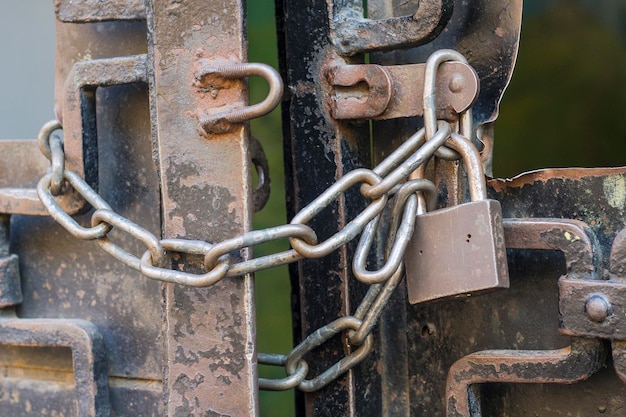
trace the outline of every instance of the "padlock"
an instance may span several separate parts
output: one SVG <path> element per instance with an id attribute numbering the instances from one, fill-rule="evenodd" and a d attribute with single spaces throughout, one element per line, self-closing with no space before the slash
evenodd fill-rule
<path id="1" fill-rule="evenodd" d="M 487 199 L 485 179 L 479 153 L 472 143 L 459 134 L 452 134 L 446 145 L 460 153 L 467 171 L 471 202 L 434 211 L 418 216 L 413 236 L 406 250 L 404 259 L 406 271 L 409 302 L 415 304 L 451 297 L 465 297 L 478 294 L 492 289 L 509 287 L 509 279 L 503 228 L 501 207 L 499 201 Z"/>

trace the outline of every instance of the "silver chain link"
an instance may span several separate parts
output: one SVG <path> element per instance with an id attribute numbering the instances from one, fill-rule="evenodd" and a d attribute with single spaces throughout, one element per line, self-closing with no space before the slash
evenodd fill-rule
<path id="1" fill-rule="evenodd" d="M 373 169 L 356 169 L 345 175 L 299 212 L 289 224 L 251 232 L 217 243 L 180 239 L 160 239 L 139 225 L 117 213 L 79 176 L 63 167 L 64 160 L 62 138 L 52 133 L 61 127 L 56 121 L 45 124 L 39 136 L 40 149 L 51 160 L 52 170 L 39 181 L 37 188 L 39 197 L 51 216 L 73 236 L 86 240 L 96 240 L 102 249 L 126 265 L 149 278 L 166 282 L 199 287 L 212 285 L 224 278 L 238 276 L 294 262 L 306 258 L 319 258 L 329 254 L 361 235 L 354 257 L 352 270 L 357 279 L 370 286 L 363 300 L 353 315 L 341 317 L 315 331 L 287 355 L 258 354 L 258 363 L 285 367 L 287 377 L 275 380 L 259 378 L 259 388 L 269 390 L 283 390 L 296 387 L 308 392 L 320 389 L 362 361 L 373 348 L 372 330 L 404 273 L 403 255 L 414 229 L 416 216 L 421 213 L 418 195 L 425 192 L 429 210 L 436 206 L 436 188 L 428 179 L 406 179 L 439 151 L 455 130 L 448 122 L 434 120 L 434 133 L 426 134 L 432 127 L 432 119 L 428 127 L 418 131 Z M 316 233 L 307 223 L 350 188 L 359 185 L 362 196 L 369 202 L 366 208 L 334 235 L 319 243 Z M 345 332 L 350 346 L 355 349 L 315 378 L 307 379 L 309 368 L 304 356 L 334 336 Z M 73 190 L 83 197 L 95 210 L 91 216 L 89 227 L 80 225 L 60 207 L 54 197 Z M 382 212 L 388 205 L 392 209 L 385 229 L 388 230 L 385 265 L 375 272 L 366 270 L 366 260 L 383 218 Z M 291 249 L 262 257 L 236 262 L 238 250 L 281 239 L 289 239 Z M 176 254 L 203 255 L 205 271 L 200 274 L 167 268 L 168 260 Z M 122 231 L 145 244 L 146 250 L 140 257 L 130 253 L 111 240 L 108 235 L 114 229 Z M 467 116 L 461 118 L 461 133 L 468 133 Z M 425 112 L 435 105 L 435 100 L 425 100 Z M 443 62 L 439 53 L 437 65 Z"/>

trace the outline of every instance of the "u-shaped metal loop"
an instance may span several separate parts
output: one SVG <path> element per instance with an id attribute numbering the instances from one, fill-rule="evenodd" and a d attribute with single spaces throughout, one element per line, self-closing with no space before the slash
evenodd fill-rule
<path id="1" fill-rule="evenodd" d="M 283 92 L 283 82 L 281 76 L 275 69 L 268 65 L 260 63 L 242 63 L 233 65 L 215 67 L 207 66 L 203 66 L 196 72 L 195 76 L 197 80 L 201 80 L 211 75 L 228 79 L 235 79 L 253 76 L 259 76 L 265 79 L 269 85 L 269 92 L 266 98 L 262 102 L 239 109 L 220 112 L 212 114 L 207 114 L 200 117 L 200 126 L 202 130 L 208 133 L 224 133 L 232 130 L 234 124 L 240 124 L 267 114 L 273 110 L 281 101 Z"/>
<path id="2" fill-rule="evenodd" d="M 341 1 L 335 0 L 333 22 L 334 28 L 333 41 L 340 54 L 349 56 L 361 53 L 419 46 L 428 43 L 438 36 L 444 28 L 452 15 L 454 0 L 423 0 L 419 2 L 416 12 L 412 15 L 382 19 L 364 19 L 362 3 L 354 1 Z"/>

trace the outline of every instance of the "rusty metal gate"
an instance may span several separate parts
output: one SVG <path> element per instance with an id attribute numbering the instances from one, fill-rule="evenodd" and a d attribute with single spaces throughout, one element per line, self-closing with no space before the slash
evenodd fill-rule
<path id="1" fill-rule="evenodd" d="M 389 1 L 317 0 L 276 2 L 279 72 L 264 63 L 247 63 L 246 15 L 243 1 L 169 0 L 54 0 L 56 28 L 55 120 L 43 126 L 37 140 L 0 140 L 0 414 L 20 416 L 143 416 L 176 417 L 259 416 L 258 390 L 295 390 L 297 416 L 622 416 L 626 391 L 626 233 L 624 227 L 626 168 L 536 170 L 509 180 L 490 179 L 495 121 L 517 57 L 523 1 L 453 0 Z M 295 348 L 287 354 L 257 352 L 253 272 L 286 264 L 290 267 Z M 263 148 L 250 134 L 249 121 L 265 115 L 282 102 L 288 224 L 252 232 L 252 213 L 262 208 L 269 194 L 269 171 Z M 260 103 L 248 103 L 248 77 L 262 77 L 270 87 Z M 253 246 L 288 239 L 290 248 L 255 258 Z M 259 377 L 258 364 L 285 368 L 284 379 Z"/>

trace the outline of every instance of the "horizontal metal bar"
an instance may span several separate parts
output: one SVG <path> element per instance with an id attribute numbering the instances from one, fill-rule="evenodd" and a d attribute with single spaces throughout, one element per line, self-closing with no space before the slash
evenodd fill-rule
<path id="1" fill-rule="evenodd" d="M 57 19 L 63 22 L 78 23 L 83 23 L 116 20 L 146 20 L 146 10 L 143 0 L 121 0 L 113 1 L 91 0 L 55 0 L 54 5 Z"/>
<path id="2" fill-rule="evenodd" d="M 566 335 L 602 338 L 616 340 L 626 340 L 626 282 L 621 282 L 598 280 L 579 280 L 562 277 L 559 281 L 560 332 Z"/>
<path id="3" fill-rule="evenodd" d="M 425 64 L 416 64 L 389 66 L 365 65 L 343 65 L 330 68 L 327 73 L 327 79 L 332 89 L 328 103 L 334 119 L 365 119 L 382 120 L 406 117 L 423 116 Z M 456 120 L 458 114 L 468 109 L 476 99 L 479 89 L 479 82 L 477 74 L 469 65 L 459 62 L 446 62 L 441 65 L 437 75 L 437 116 L 441 119 Z"/>
<path id="4" fill-rule="evenodd" d="M 36 140 L 0 140 L 0 172 L 4 174 L 0 176 L 0 213 L 34 215 L 47 215 L 47 212 L 39 200 L 35 187 L 40 178 L 45 174 L 49 163 L 40 151 Z"/>

